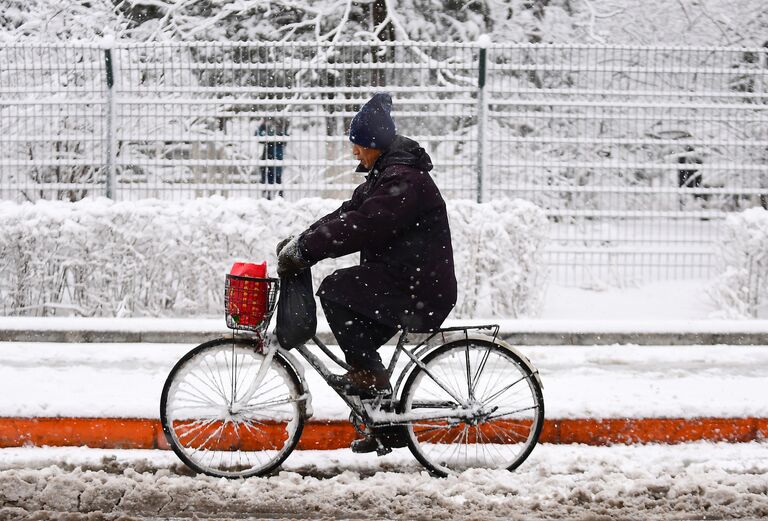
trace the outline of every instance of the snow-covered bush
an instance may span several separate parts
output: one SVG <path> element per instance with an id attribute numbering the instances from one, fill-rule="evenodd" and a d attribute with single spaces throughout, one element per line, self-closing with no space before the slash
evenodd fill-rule
<path id="1" fill-rule="evenodd" d="M 725 222 L 723 237 L 718 246 L 717 261 L 717 277 L 710 293 L 719 308 L 719 314 L 726 318 L 754 318 L 768 315 L 768 211 L 761 208 L 753 208 L 737 214 L 730 215 Z"/>
<path id="2" fill-rule="evenodd" d="M 224 275 L 234 261 L 268 261 L 272 275 L 276 266 L 274 247 L 279 240 L 300 230 L 338 205 L 338 201 L 308 198 L 298 203 L 265 200 L 211 198 L 172 203 L 161 201 L 115 202 L 105 199 L 88 199 L 75 203 L 43 201 L 32 204 L 0 203 L 0 310 L 3 314 L 107 316 L 214 316 L 222 312 Z M 449 203 L 460 297 L 453 317 L 513 317 L 536 314 L 543 293 L 545 269 L 542 257 L 547 221 L 540 209 L 524 201 L 503 201 L 480 205 L 465 200 Z M 336 268 L 357 263 L 357 255 L 319 263 L 313 270 L 316 285 Z"/>
<path id="3" fill-rule="evenodd" d="M 547 219 L 542 210 L 529 202 L 521 200 L 502 200 L 484 204 L 479 204 L 469 201 L 456 201 L 448 203 L 458 287 L 458 299 L 454 317 L 504 317 L 537 316 L 542 302 L 547 271 L 542 257 L 547 235 Z"/>

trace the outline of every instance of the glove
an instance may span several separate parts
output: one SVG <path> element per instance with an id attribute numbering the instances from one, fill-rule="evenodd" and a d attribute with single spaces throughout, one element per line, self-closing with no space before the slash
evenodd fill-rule
<path id="1" fill-rule="evenodd" d="M 309 267 L 311 264 L 302 256 L 299 245 L 299 241 L 300 237 L 292 237 L 280 250 L 278 257 L 278 266 L 277 270 L 278 274 L 281 278 L 295 274 Z"/>
<path id="2" fill-rule="evenodd" d="M 286 244 L 292 240 L 295 236 L 296 235 L 290 235 L 290 236 L 282 240 L 277 244 L 275 252 L 276 256 L 279 256 L 281 251 L 285 246 Z"/>

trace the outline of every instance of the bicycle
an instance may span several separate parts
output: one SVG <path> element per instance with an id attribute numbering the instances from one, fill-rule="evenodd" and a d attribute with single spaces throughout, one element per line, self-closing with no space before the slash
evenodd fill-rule
<path id="1" fill-rule="evenodd" d="M 502 468 L 514 471 L 528 456 L 538 441 L 544 418 L 542 384 L 537 370 L 520 351 L 498 338 L 499 325 L 445 327 L 426 333 L 401 332 L 387 370 L 391 382 L 401 355 L 407 359 L 390 392 L 367 399 L 347 395 L 340 389 L 333 388 L 351 409 L 350 418 L 356 430 L 365 437 L 393 429 L 403 435 L 412 454 L 435 476 L 445 476 L 471 468 Z M 307 419 L 312 416 L 311 398 L 302 366 L 291 352 L 279 347 L 266 333 L 277 299 L 278 279 L 227 276 L 225 294 L 226 320 L 234 335 L 199 344 L 178 361 L 167 378 L 161 396 L 161 420 L 166 439 L 179 458 L 193 470 L 216 477 L 239 478 L 264 475 L 274 471 L 296 447 Z M 260 310 L 257 324 L 232 313 L 232 287 L 249 283 L 265 301 L 265 309 Z M 326 380 L 334 373 L 304 344 L 293 349 Z M 315 335 L 311 340 L 334 363 L 348 371 L 349 367 Z M 392 450 L 377 437 L 380 455 Z M 411 334 L 425 337 L 407 348 Z"/>

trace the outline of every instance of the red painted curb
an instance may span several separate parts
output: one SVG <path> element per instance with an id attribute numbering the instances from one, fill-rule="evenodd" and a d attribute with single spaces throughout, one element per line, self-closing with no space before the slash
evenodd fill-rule
<path id="1" fill-rule="evenodd" d="M 546 419 L 540 439 L 540 443 L 602 445 L 655 443 L 670 444 L 699 441 L 749 442 L 768 438 L 768 418 L 643 418 L 639 419 Z M 115 418 L 56 418 L 0 418 L 0 448 L 28 446 L 85 446 L 97 448 L 146 449 L 169 449 L 159 420 Z M 337 420 L 307 422 L 297 448 L 307 450 L 330 450 L 348 447 L 357 434 L 349 422 Z"/>
<path id="2" fill-rule="evenodd" d="M 0 418 L 0 447 L 39 446 L 85 446 L 97 448 L 117 448 L 136 449 L 157 448 L 157 430 L 163 431 L 158 420 L 114 418 Z"/>

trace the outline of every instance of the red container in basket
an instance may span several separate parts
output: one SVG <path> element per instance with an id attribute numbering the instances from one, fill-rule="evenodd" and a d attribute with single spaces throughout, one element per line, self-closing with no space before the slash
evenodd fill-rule
<path id="1" fill-rule="evenodd" d="M 249 280 L 249 278 L 267 278 L 267 266 L 265 261 L 259 264 L 235 262 L 230 271 L 230 275 L 243 278 L 230 278 L 228 290 L 228 307 L 227 311 L 237 325 L 255 327 L 263 320 L 266 314 L 268 305 L 268 283 L 261 281 Z"/>

